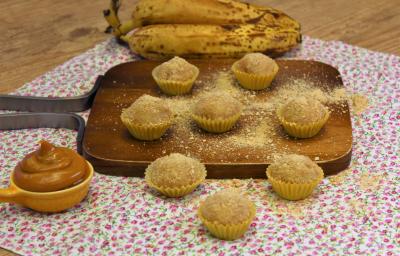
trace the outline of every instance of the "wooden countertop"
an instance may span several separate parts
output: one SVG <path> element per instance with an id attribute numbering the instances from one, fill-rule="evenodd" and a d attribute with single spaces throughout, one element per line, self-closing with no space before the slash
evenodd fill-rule
<path id="1" fill-rule="evenodd" d="M 97 43 L 109 38 L 109 34 L 103 33 L 107 25 L 102 16 L 102 10 L 108 7 L 108 0 L 98 1 L 81 1 L 77 0 L 65 1 L 41 0 L 1 0 L 0 5 L 3 14 L 1 19 L 0 36 L 0 93 L 9 92 L 49 70 L 92 47 Z M 255 0 L 247 1 L 261 5 L 268 5 L 283 11 L 299 21 L 302 25 L 303 34 L 326 40 L 339 40 L 373 50 L 400 55 L 400 6 L 397 0 L 351 0 L 328 0 L 324 1 L 312 0 L 301 0 L 297 1 L 285 0 Z M 122 20 L 129 18 L 129 11 L 132 7 L 133 2 L 122 7 L 121 14 Z M 15 255 L 7 251 L 0 249 L 0 256 Z"/>

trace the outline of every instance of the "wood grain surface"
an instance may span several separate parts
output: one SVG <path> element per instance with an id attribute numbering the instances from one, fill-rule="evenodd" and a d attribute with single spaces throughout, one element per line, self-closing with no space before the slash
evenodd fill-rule
<path id="1" fill-rule="evenodd" d="M 9 92 L 60 64 L 92 47 L 97 43 L 107 39 L 110 35 L 102 33 L 107 25 L 102 16 L 102 10 L 108 6 L 108 0 L 97 1 L 61 0 L 1 0 L 0 5 L 3 14 L 0 20 L 0 47 L 0 92 Z M 373 50 L 386 52 L 400 55 L 400 6 L 397 0 L 327 0 L 323 1 L 315 0 L 254 0 L 249 2 L 264 5 L 269 5 L 286 12 L 301 22 L 303 34 L 327 40 L 339 40 Z M 128 18 L 129 9 L 135 1 L 133 0 L 121 8 L 122 17 Z M 13 255 L 7 251 L 0 249 L 0 256 Z"/>
<path id="2" fill-rule="evenodd" d="M 265 178 L 265 169 L 273 160 L 276 153 L 295 153 L 308 156 L 313 159 L 323 168 L 325 175 L 335 174 L 347 168 L 351 160 L 352 132 L 349 109 L 347 104 L 332 104 L 330 108 L 331 114 L 323 129 L 314 137 L 306 139 L 294 139 L 288 136 L 279 124 L 274 112 L 259 112 L 249 103 L 244 103 L 245 108 L 251 108 L 253 111 L 245 111 L 231 131 L 219 134 L 205 132 L 192 122 L 186 125 L 178 124 L 172 125 L 160 140 L 142 142 L 132 137 L 120 118 L 122 109 L 128 107 L 144 93 L 158 97 L 165 97 L 152 78 L 151 72 L 162 61 L 138 61 L 122 64 L 112 68 L 102 77 L 99 90 L 96 95 L 86 127 L 83 143 L 83 154 L 93 165 L 97 172 L 113 175 L 132 176 L 142 177 L 148 164 L 160 157 L 174 152 L 194 156 L 207 166 L 207 178 Z M 250 102 L 269 102 L 274 93 L 297 80 L 302 80 L 324 91 L 343 88 L 343 83 L 338 71 L 331 66 L 320 62 L 296 60 L 278 60 L 279 70 L 277 75 L 269 88 L 252 95 Z M 229 70 L 235 60 L 224 59 L 190 61 L 200 69 L 200 74 L 189 94 L 180 96 L 180 103 L 174 102 L 180 109 L 184 109 L 182 102 L 188 106 L 199 99 L 209 84 L 216 84 L 215 80 L 220 78 L 219 72 Z M 260 145 L 237 143 L 238 138 L 250 140 L 248 133 L 250 129 L 257 130 L 263 129 L 269 136 L 260 140 L 273 142 Z M 175 120 L 190 119 L 188 115 L 177 111 L 181 114 Z M 261 123 L 268 123 L 269 129 L 261 128 Z M 247 90 L 239 91 L 244 100 Z"/>

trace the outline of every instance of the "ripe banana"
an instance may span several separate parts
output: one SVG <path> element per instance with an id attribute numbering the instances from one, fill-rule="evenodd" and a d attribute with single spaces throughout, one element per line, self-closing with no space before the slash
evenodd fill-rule
<path id="1" fill-rule="evenodd" d="M 190 1 L 184 0 L 139 0 L 136 6 L 132 13 L 132 23 L 133 27 L 139 27 L 147 25 L 160 24 L 256 24 L 254 23 L 275 26 L 280 26 L 284 28 L 300 29 L 300 24 L 282 12 L 268 7 L 260 7 L 232 0 L 194 0 Z"/>
<path id="2" fill-rule="evenodd" d="M 118 37 L 127 33 L 131 30 L 138 27 L 157 24 L 213 24 L 217 25 L 228 24 L 261 24 L 273 27 L 278 26 L 282 28 L 291 29 L 300 31 L 300 24 L 296 21 L 282 12 L 278 10 L 268 7 L 261 7 L 233 0 L 193 0 L 189 1 L 185 0 L 140 0 L 136 3 L 135 8 L 132 13 L 132 18 L 128 23 L 121 24 L 118 16 L 118 12 L 121 2 L 120 0 L 111 0 L 110 10 L 104 10 L 104 15 L 109 24 L 112 26 L 114 35 Z"/>
<path id="3" fill-rule="evenodd" d="M 180 56 L 188 58 L 225 58 L 229 57 L 233 58 L 240 57 L 249 52 L 262 52 L 272 56 L 278 56 L 289 50 L 301 41 L 301 34 L 297 30 L 289 28 L 273 27 L 260 24 L 242 24 L 220 25 L 213 25 L 203 24 L 199 25 L 187 24 L 162 24 L 160 25 L 151 25 L 140 28 L 131 35 L 127 40 L 131 49 L 135 52 L 148 59 L 167 59 L 176 56 Z"/>

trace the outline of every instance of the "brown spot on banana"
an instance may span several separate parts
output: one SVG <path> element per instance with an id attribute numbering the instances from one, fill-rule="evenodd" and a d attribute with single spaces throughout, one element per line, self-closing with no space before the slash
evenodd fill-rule
<path id="1" fill-rule="evenodd" d="M 233 1 L 228 1 L 218 0 L 217 2 L 221 5 L 223 5 L 229 8 L 233 8 L 235 7 L 232 2 Z"/>
<path id="2" fill-rule="evenodd" d="M 253 33 L 248 35 L 249 38 L 260 37 L 265 37 L 265 33 Z"/>
<path id="3" fill-rule="evenodd" d="M 223 41 L 219 43 L 220 45 L 231 46 L 235 46 L 239 47 L 243 45 L 242 44 L 238 42 L 231 42 L 227 41 Z"/>
<path id="4" fill-rule="evenodd" d="M 239 28 L 240 26 L 236 24 L 226 24 L 224 25 L 220 25 L 223 29 L 231 31 Z"/>
<path id="5" fill-rule="evenodd" d="M 255 24 L 259 22 L 267 13 L 267 11 L 265 11 L 265 12 L 260 15 L 260 16 L 250 19 L 246 20 L 246 23 Z M 279 18 L 277 17 L 273 16 L 276 18 Z"/>

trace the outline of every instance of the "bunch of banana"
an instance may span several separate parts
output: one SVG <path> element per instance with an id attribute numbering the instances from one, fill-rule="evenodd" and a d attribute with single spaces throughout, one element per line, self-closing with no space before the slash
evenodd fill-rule
<path id="1" fill-rule="evenodd" d="M 151 59 L 166 59 L 176 56 L 191 58 L 234 57 L 239 57 L 249 52 L 262 52 L 272 56 L 278 56 L 289 50 L 301 41 L 300 27 L 299 23 L 282 12 L 269 7 L 260 7 L 232 0 L 138 0 L 129 22 L 122 25 L 118 17 L 119 0 L 111 0 L 110 9 L 104 11 L 104 16 L 112 28 L 115 36 L 129 43 L 131 49 L 146 58 Z M 133 29 L 137 29 L 129 36 L 125 35 Z"/>

